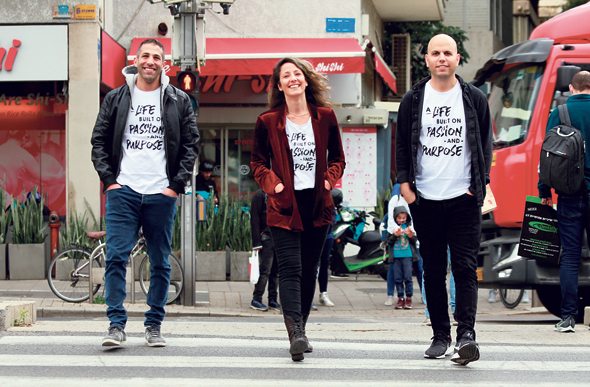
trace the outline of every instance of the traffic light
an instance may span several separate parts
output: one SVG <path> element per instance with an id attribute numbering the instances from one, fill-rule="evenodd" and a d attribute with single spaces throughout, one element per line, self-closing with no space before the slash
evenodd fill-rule
<path id="1" fill-rule="evenodd" d="M 200 115 L 199 114 L 199 71 L 194 71 L 187 70 L 185 71 L 177 71 L 177 87 L 188 94 L 191 101 L 192 106 L 196 116 Z"/>

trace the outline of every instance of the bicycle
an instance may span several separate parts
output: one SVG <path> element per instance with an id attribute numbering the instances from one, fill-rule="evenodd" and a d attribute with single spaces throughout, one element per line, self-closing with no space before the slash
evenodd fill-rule
<path id="1" fill-rule="evenodd" d="M 523 297 L 524 293 L 524 289 L 499 289 L 499 293 L 502 304 L 507 308 L 512 309 L 519 305 Z"/>
<path id="2" fill-rule="evenodd" d="M 106 234 L 107 231 L 87 232 L 87 236 L 99 244 L 93 250 L 86 246 L 74 244 L 58 253 L 52 260 L 47 271 L 47 279 L 50 288 L 55 295 L 64 301 L 76 303 L 88 300 L 90 296 L 89 287 L 90 259 L 92 258 L 92 268 L 102 268 L 106 259 L 106 243 L 101 240 Z M 169 254 L 169 260 L 171 267 L 171 276 L 167 304 L 172 304 L 179 298 L 184 286 L 184 271 L 179 260 L 174 254 Z M 146 296 L 149 290 L 150 266 L 149 258 L 146 253 L 139 267 L 139 282 L 142 291 Z M 130 260 L 146 250 L 146 242 L 140 229 L 139 238 L 130 255 Z M 101 284 L 95 284 L 92 291 L 93 297 L 99 291 Z"/>

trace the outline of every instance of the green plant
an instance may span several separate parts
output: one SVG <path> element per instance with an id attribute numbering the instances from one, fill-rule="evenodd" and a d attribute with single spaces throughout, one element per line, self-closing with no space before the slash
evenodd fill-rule
<path id="1" fill-rule="evenodd" d="M 380 195 L 378 191 L 377 194 L 377 207 L 376 205 L 375 210 L 379 215 L 382 220 L 388 210 L 385 206 L 385 200 L 389 201 L 391 197 L 391 192 L 393 187 L 393 183 L 390 179 L 390 181 L 388 189 L 383 192 L 383 195 Z"/>
<path id="2" fill-rule="evenodd" d="M 97 295 L 94 299 L 94 304 L 106 304 L 106 302 L 105 297 L 101 295 Z"/>
<path id="3" fill-rule="evenodd" d="M 93 223 L 91 229 L 95 231 L 104 230 L 103 218 L 100 218 L 98 222 L 89 203 L 85 200 L 87 210 L 81 215 L 75 211 L 71 211 L 66 224 L 62 225 L 60 229 L 60 247 L 65 248 L 73 244 L 84 246 L 88 246 L 92 245 L 93 240 L 85 234 L 90 230 L 88 224 L 89 220 L 88 215 L 89 213 Z"/>
<path id="4" fill-rule="evenodd" d="M 229 225 L 229 231 L 228 244 L 233 251 L 252 251 L 252 239 L 250 217 L 250 213 L 243 208 L 243 200 L 238 199 L 234 199 L 230 201 L 230 213 L 231 213 Z"/>
<path id="5" fill-rule="evenodd" d="M 5 184 L 5 176 L 4 179 L 0 185 L 0 244 L 6 243 L 6 239 L 8 228 L 11 222 L 12 212 L 6 210 L 8 203 L 12 201 L 12 197 L 6 193 L 4 188 Z"/>
<path id="6" fill-rule="evenodd" d="M 42 194 L 37 200 L 37 187 L 35 187 L 28 196 L 23 192 L 25 199 L 23 203 L 19 202 L 16 198 L 12 198 L 11 203 L 11 209 L 13 224 L 12 244 L 28 244 L 43 243 L 47 235 L 44 235 L 43 216 L 43 208 L 45 200 Z"/>
<path id="7" fill-rule="evenodd" d="M 218 205 L 216 208 L 214 200 L 216 198 L 212 195 L 207 199 L 206 220 L 202 222 L 196 222 L 195 231 L 195 246 L 197 251 L 220 251 L 225 249 L 228 241 L 229 227 L 229 221 L 228 217 L 229 211 L 229 205 L 227 196 L 223 195 L 219 197 Z"/>
<path id="8" fill-rule="evenodd" d="M 19 326 L 27 324 L 26 320 L 27 318 L 28 317 L 30 319 L 31 318 L 27 316 L 29 312 L 29 310 L 23 310 L 17 309 L 18 313 L 19 311 L 20 316 L 14 320 L 14 326 Z"/>

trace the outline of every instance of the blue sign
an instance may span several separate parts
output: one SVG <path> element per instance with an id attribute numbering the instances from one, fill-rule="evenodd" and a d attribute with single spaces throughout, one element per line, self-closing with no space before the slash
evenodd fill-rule
<path id="1" fill-rule="evenodd" d="M 355 18 L 326 18 L 326 32 L 341 33 L 355 33 Z"/>

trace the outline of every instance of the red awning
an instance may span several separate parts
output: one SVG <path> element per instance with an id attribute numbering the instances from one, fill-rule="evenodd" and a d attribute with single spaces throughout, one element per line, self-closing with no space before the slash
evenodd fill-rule
<path id="1" fill-rule="evenodd" d="M 248 75 L 271 74 L 273 68 L 279 59 L 289 56 L 309 60 L 317 71 L 330 74 L 341 73 L 364 73 L 364 61 L 365 53 L 360 46 L 357 40 L 353 38 L 303 38 L 299 39 L 277 38 L 209 38 L 206 42 L 206 66 L 201 66 L 202 75 Z"/>
<path id="2" fill-rule="evenodd" d="M 375 62 L 375 68 L 378 73 L 393 92 L 397 94 L 397 89 L 396 78 L 394 74 L 390 68 L 378 52 L 374 52 Z"/>
<path id="3" fill-rule="evenodd" d="M 328 74 L 349 73 L 365 73 L 365 53 L 355 38 L 306 38 L 298 39 L 276 38 L 207 38 L 206 43 L 206 65 L 201 67 L 201 75 L 270 75 L 278 60 L 287 56 L 301 58 L 310 61 L 319 72 Z M 129 53 L 128 59 L 131 63 L 141 43 L 146 38 L 134 38 Z M 167 60 L 171 59 L 171 38 L 157 38 L 164 46 Z"/>

